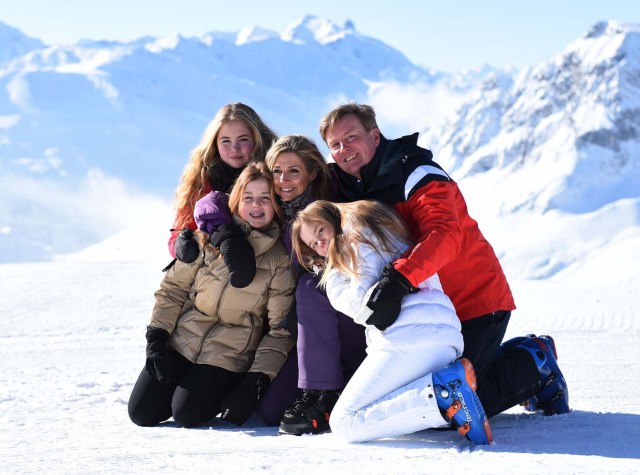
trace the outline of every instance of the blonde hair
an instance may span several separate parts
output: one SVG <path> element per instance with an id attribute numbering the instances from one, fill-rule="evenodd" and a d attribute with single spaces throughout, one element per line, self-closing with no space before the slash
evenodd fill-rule
<path id="1" fill-rule="evenodd" d="M 176 229 L 180 229 L 184 227 L 191 221 L 196 201 L 202 197 L 207 189 L 211 187 L 208 174 L 208 167 L 221 158 L 216 143 L 218 134 L 223 124 L 236 121 L 244 123 L 252 132 L 255 145 L 251 160 L 256 161 L 264 160 L 267 150 L 277 138 L 276 134 L 270 129 L 252 108 L 242 103 L 232 103 L 224 106 L 219 110 L 207 126 L 199 143 L 191 152 L 190 159 L 183 172 L 175 197 L 175 206 L 177 210 Z"/>
<path id="2" fill-rule="evenodd" d="M 333 228 L 334 235 L 329 244 L 322 277 L 320 284 L 325 286 L 329 270 L 334 269 L 355 277 L 359 277 L 358 262 L 354 244 L 366 244 L 379 252 L 396 252 L 398 248 L 397 241 L 412 242 L 406 225 L 400 216 L 389 205 L 376 201 L 365 200 L 348 203 L 333 203 L 323 200 L 319 200 L 312 203 L 298 213 L 292 227 L 292 243 L 294 252 L 299 262 L 308 269 L 312 270 L 310 263 L 317 259 L 317 253 L 302 240 L 300 234 L 302 225 L 327 225 Z"/>
<path id="3" fill-rule="evenodd" d="M 319 128 L 319 132 L 323 140 L 326 142 L 326 136 L 330 129 L 341 119 L 345 116 L 351 114 L 356 116 L 366 131 L 368 132 L 375 128 L 378 128 L 375 111 L 371 106 L 364 104 L 360 104 L 353 102 L 349 102 L 340 105 L 325 115 L 321 120 Z"/>
<path id="4" fill-rule="evenodd" d="M 277 158 L 284 153 L 294 153 L 299 157 L 308 173 L 312 175 L 315 171 L 316 176 L 312 181 L 315 197 L 318 199 L 329 199 L 332 194 L 332 176 L 327 163 L 317 146 L 312 140 L 302 135 L 297 135 L 291 134 L 280 137 L 270 148 L 267 153 L 265 160 L 270 170 L 273 171 Z"/>
<path id="5" fill-rule="evenodd" d="M 267 181 L 271 201 L 275 211 L 275 215 L 278 222 L 282 222 L 282 211 L 277 203 L 274 189 L 273 176 L 264 162 L 250 162 L 243 170 L 238 177 L 233 187 L 229 196 L 229 209 L 232 214 L 237 215 L 244 191 L 248 183 L 262 179 Z"/>

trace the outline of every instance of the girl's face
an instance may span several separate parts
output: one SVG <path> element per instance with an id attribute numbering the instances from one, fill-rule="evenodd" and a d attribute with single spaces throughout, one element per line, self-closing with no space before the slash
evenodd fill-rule
<path id="1" fill-rule="evenodd" d="M 225 123 L 221 126 L 217 136 L 216 143 L 222 161 L 233 168 L 242 168 L 250 161 L 255 147 L 255 143 L 251 129 L 243 121 L 231 121 Z"/>
<path id="2" fill-rule="evenodd" d="M 316 172 L 309 173 L 302 160 L 296 153 L 291 152 L 287 152 L 279 155 L 275 160 L 272 172 L 274 176 L 275 193 L 286 203 L 298 197 L 307 189 L 309 185 L 316 177 Z"/>
<path id="3" fill-rule="evenodd" d="M 332 225 L 324 221 L 313 223 L 302 223 L 300 227 L 300 238 L 306 245 L 319 255 L 323 257 L 327 257 L 328 249 L 330 243 L 334 236 L 334 229 Z"/>
<path id="4" fill-rule="evenodd" d="M 254 228 L 260 230 L 267 229 L 273 220 L 275 213 L 270 193 L 270 184 L 264 179 L 258 179 L 247 184 L 242 195 L 238 211 L 239 216 Z"/>

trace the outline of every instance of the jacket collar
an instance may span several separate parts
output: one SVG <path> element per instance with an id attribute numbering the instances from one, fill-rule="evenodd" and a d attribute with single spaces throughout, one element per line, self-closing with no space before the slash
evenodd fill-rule
<path id="1" fill-rule="evenodd" d="M 409 154 L 413 154 L 419 149 L 417 145 L 418 133 L 397 139 L 391 140 L 386 139 L 381 133 L 380 142 L 370 163 L 362 167 L 360 171 L 362 179 L 361 180 L 343 171 L 336 164 L 336 172 L 342 185 L 342 190 L 346 197 L 351 200 L 362 199 L 368 195 L 388 186 L 403 183 L 404 179 L 404 169 L 403 165 Z"/>
<path id="2" fill-rule="evenodd" d="M 274 220 L 266 230 L 257 230 L 252 228 L 247 222 L 243 220 L 237 215 L 233 215 L 232 218 L 234 223 L 241 227 L 254 250 L 256 256 L 263 254 L 273 247 L 278 240 L 280 235 L 280 228 L 277 222 Z"/>

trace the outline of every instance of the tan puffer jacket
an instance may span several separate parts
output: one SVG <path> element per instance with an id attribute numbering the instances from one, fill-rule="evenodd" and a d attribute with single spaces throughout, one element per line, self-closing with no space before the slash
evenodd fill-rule
<path id="1" fill-rule="evenodd" d="M 259 371 L 265 373 L 272 379 L 276 376 L 296 341 L 285 327 L 287 314 L 294 300 L 295 281 L 290 264 L 290 258 L 279 238 L 279 227 L 275 222 L 265 231 L 254 230 L 245 222 L 234 216 L 234 221 L 248 233 L 248 238 L 256 254 L 256 276 L 250 285 L 240 290 L 229 285 L 229 272 L 218 250 L 208 243 L 202 248 L 199 257 L 192 263 L 188 264 L 178 261 L 166 274 L 159 289 L 155 294 L 156 300 L 150 325 L 165 329 L 171 334 L 170 345 L 193 363 L 214 365 L 235 372 Z M 265 335 L 263 330 L 266 317 L 271 330 Z"/>

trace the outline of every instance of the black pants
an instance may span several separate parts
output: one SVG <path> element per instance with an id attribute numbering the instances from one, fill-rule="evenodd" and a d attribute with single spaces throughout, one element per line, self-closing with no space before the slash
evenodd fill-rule
<path id="1" fill-rule="evenodd" d="M 535 362 L 529 352 L 520 348 L 515 348 L 505 351 L 500 351 L 500 345 L 506 332 L 511 313 L 507 311 L 497 311 L 490 314 L 462 322 L 462 332 L 465 346 L 463 356 L 469 359 L 474 367 L 478 383 L 477 393 L 487 416 L 491 417 L 522 402 L 534 394 L 539 388 L 540 376 Z"/>
<path id="2" fill-rule="evenodd" d="M 170 382 L 165 384 L 158 382 L 155 376 L 148 376 L 143 368 L 133 389 L 128 405 L 129 418 L 136 424 L 140 426 L 152 426 L 173 417 L 176 423 L 183 427 L 196 427 L 202 425 L 216 416 L 220 411 L 222 401 L 240 382 L 245 373 L 235 373 L 216 366 L 192 363 L 177 352 L 170 350 L 175 369 Z"/>

